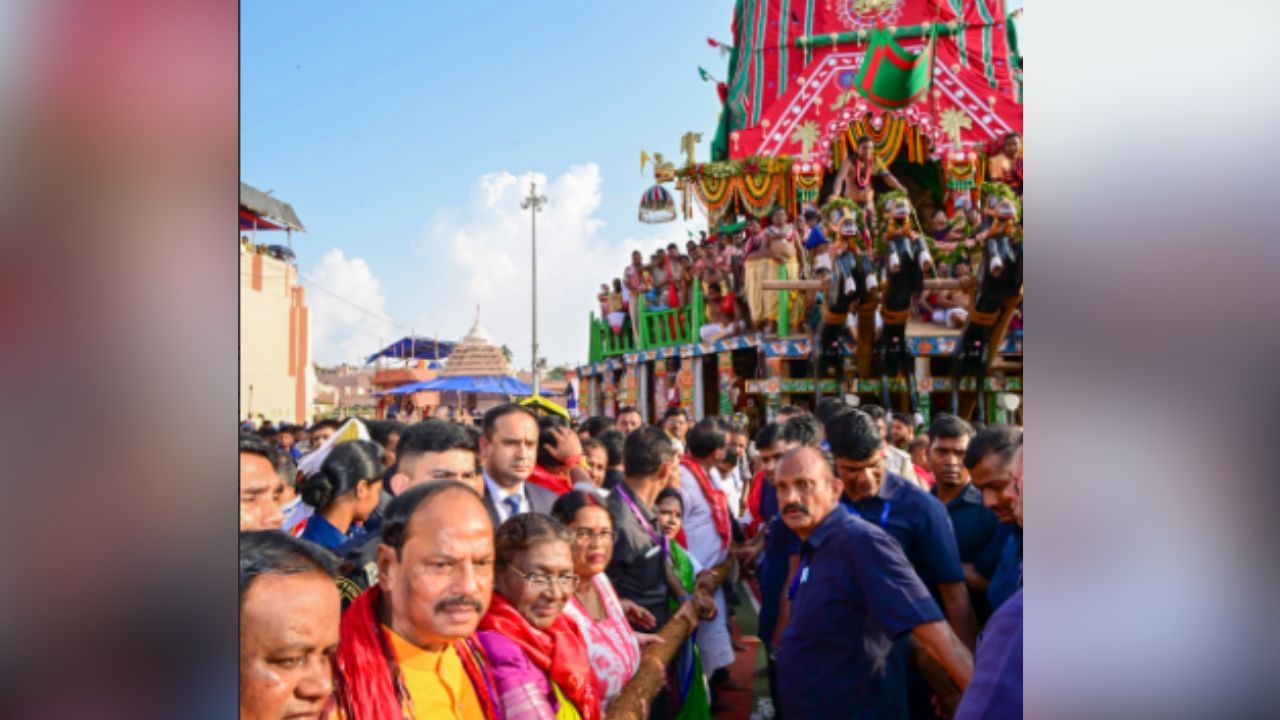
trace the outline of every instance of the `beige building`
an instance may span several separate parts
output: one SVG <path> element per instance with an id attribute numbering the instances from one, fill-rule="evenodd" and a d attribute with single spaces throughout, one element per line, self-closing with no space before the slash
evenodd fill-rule
<path id="1" fill-rule="evenodd" d="M 240 220 L 242 235 L 240 240 L 239 317 L 240 336 L 239 359 L 240 378 L 239 417 L 263 415 L 270 420 L 306 424 L 313 414 L 312 391 L 314 380 L 310 365 L 309 320 L 304 288 L 299 285 L 298 271 L 292 260 L 292 251 L 282 246 L 259 243 L 259 230 L 286 229 L 285 233 L 264 233 L 263 238 L 285 240 L 291 245 L 292 230 L 303 230 L 290 206 L 241 183 Z"/>
<path id="2" fill-rule="evenodd" d="M 376 389 L 373 382 L 376 370 L 372 365 L 361 368 L 348 364 L 343 364 L 333 367 L 317 367 L 314 399 L 317 414 L 335 414 L 341 416 L 356 415 L 362 417 L 374 417 L 378 403 L 375 395 Z"/>

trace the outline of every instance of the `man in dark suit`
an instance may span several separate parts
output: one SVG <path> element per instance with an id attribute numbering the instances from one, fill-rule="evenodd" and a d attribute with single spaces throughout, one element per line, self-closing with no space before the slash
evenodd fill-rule
<path id="1" fill-rule="evenodd" d="M 527 482 L 536 464 L 539 429 L 536 415 L 525 407 L 511 403 L 497 406 L 486 412 L 483 419 L 483 430 L 479 445 L 481 458 L 484 468 L 484 503 L 496 528 L 509 517 L 520 513 L 533 512 L 548 514 L 557 497 L 552 491 Z"/>

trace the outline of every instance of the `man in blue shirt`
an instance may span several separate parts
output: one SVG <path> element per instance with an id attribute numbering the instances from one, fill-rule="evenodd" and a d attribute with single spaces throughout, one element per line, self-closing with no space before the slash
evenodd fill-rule
<path id="1" fill-rule="evenodd" d="M 783 592 L 789 570 L 791 557 L 799 552 L 799 540 L 776 517 L 777 505 L 772 480 L 779 458 L 787 451 L 797 447 L 796 442 L 780 439 L 782 424 L 768 423 L 756 434 L 755 443 L 762 462 L 761 493 L 760 509 L 764 525 L 754 542 L 747 543 L 739 554 L 739 562 L 752 568 L 758 556 L 760 563 L 756 570 L 761 592 L 757 632 L 765 648 L 771 696 L 776 710 L 779 706 L 776 682 L 775 641 Z"/>
<path id="2" fill-rule="evenodd" d="M 928 429 L 926 460 L 935 479 L 932 494 L 945 505 L 953 526 L 966 586 L 979 624 L 985 623 L 991 612 L 985 595 L 994 564 L 983 574 L 984 557 L 998 559 L 1003 535 L 997 532 L 999 522 L 993 512 L 983 505 L 981 492 L 973 486 L 963 462 L 964 456 L 974 432 L 972 426 L 954 415 L 940 414 L 933 421 Z"/>
<path id="3" fill-rule="evenodd" d="M 1009 535 L 1002 548 L 999 564 L 991 578 L 986 595 L 993 612 L 1021 586 L 1022 538 L 1021 528 L 1017 521 L 1015 506 L 1020 496 L 1013 477 L 1013 460 L 1022 443 L 1022 433 L 1017 428 L 1006 425 L 992 425 L 975 435 L 966 449 L 964 463 L 970 474 L 973 484 L 982 494 L 984 506 L 992 510 L 999 522 L 1010 525 Z"/>
<path id="4" fill-rule="evenodd" d="M 844 488 L 819 450 L 804 446 L 785 455 L 773 477 L 784 524 L 802 540 L 799 569 L 786 591 L 792 604 L 791 619 L 782 635 L 777 655 L 779 693 L 785 717 L 812 720 L 819 718 L 905 718 L 906 695 L 889 662 L 897 641 L 909 633 L 960 689 L 967 687 L 972 671 L 972 655 L 943 620 L 942 613 L 896 543 L 883 530 L 847 512 L 838 502 Z"/>
<path id="5" fill-rule="evenodd" d="M 970 601 L 953 529 L 945 506 L 912 482 L 885 468 L 885 435 L 879 422 L 869 414 L 850 408 L 830 414 L 827 426 L 828 442 L 835 457 L 837 473 L 844 487 L 841 502 L 847 510 L 878 526 L 897 541 L 918 576 L 941 606 L 952 629 L 969 649 L 976 643 L 977 623 Z M 950 686 L 940 669 L 933 666 L 917 652 L 913 663 L 911 644 L 904 639 L 894 649 L 889 665 L 908 687 L 912 718 L 928 718 L 934 716 L 930 698 L 936 693 L 949 708 L 959 700 L 958 689 Z"/>
<path id="6" fill-rule="evenodd" d="M 283 423 L 276 428 L 274 437 L 274 441 L 277 452 L 287 454 L 293 459 L 295 463 L 301 458 L 301 451 L 296 445 L 296 427 Z"/>
<path id="7" fill-rule="evenodd" d="M 778 504 L 772 483 L 778 460 L 789 451 L 802 446 L 816 447 L 822 438 L 822 426 L 812 415 L 802 414 L 793 416 L 785 422 L 775 426 L 776 435 L 771 433 L 772 443 L 766 446 L 760 444 L 766 433 L 763 429 L 757 438 L 757 446 L 764 464 L 764 473 L 761 508 L 766 526 L 766 541 L 763 559 L 758 573 L 762 596 L 758 628 L 759 635 L 768 650 L 785 624 L 783 589 L 798 560 L 800 539 L 788 529 L 778 516 Z M 766 506 L 764 492 L 773 501 L 771 507 Z"/>
<path id="8" fill-rule="evenodd" d="M 884 464 L 885 442 L 874 421 L 862 412 L 849 408 L 847 412 L 833 416 L 827 424 L 827 438 L 835 459 L 836 471 L 844 487 L 840 501 L 851 512 L 880 527 L 898 542 L 922 581 L 939 602 L 956 634 L 971 647 L 976 639 L 976 622 L 969 600 L 955 536 L 946 508 L 935 498 L 900 476 L 886 470 Z"/>
<path id="9" fill-rule="evenodd" d="M 1023 591 L 1021 586 L 996 612 L 979 639 L 975 670 L 957 710 L 956 720 L 986 720 L 1022 717 L 1023 703 L 1022 627 Z M 1010 492 L 1013 496 L 1012 505 L 1016 523 L 1021 528 L 1023 521 L 1023 453 L 1020 445 L 1011 467 L 1012 480 Z"/>

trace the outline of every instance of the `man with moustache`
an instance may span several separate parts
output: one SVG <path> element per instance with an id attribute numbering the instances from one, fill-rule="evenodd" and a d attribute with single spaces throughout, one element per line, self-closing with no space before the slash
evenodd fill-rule
<path id="1" fill-rule="evenodd" d="M 827 436 L 835 462 L 837 474 L 846 489 L 839 500 L 849 511 L 878 526 L 896 540 L 921 579 L 938 600 L 957 635 L 971 648 L 976 639 L 976 622 L 969 600 L 954 534 L 945 507 L 926 492 L 885 468 L 885 442 L 877 426 L 870 416 L 848 407 L 844 413 L 834 415 L 827 423 Z"/>
<path id="2" fill-rule="evenodd" d="M 1016 520 L 1015 503 L 1019 500 L 1013 474 L 1013 460 L 1022 443 L 1022 433 L 1017 428 L 1007 425 L 992 425 L 979 432 L 970 442 L 965 454 L 964 463 L 969 472 L 974 486 L 981 492 L 984 505 L 993 511 L 1004 532 L 1004 539 L 997 539 L 1002 545 L 998 564 L 990 578 L 987 595 L 993 613 L 1021 587 L 1022 531 Z"/>
<path id="3" fill-rule="evenodd" d="M 979 639 L 973 677 L 957 709 L 956 720 L 997 720 L 1021 718 L 1023 707 L 1023 669 L 1022 656 L 1023 634 L 1023 591 L 1021 587 L 997 611 Z M 1023 527 L 1024 485 L 1023 447 L 1019 445 L 1011 465 L 1010 493 L 1014 496 L 1011 503 L 1016 526 Z"/>
<path id="4" fill-rule="evenodd" d="M 758 632 L 766 651 L 770 693 L 776 707 L 780 707 L 777 686 L 776 652 L 779 638 L 789 619 L 789 603 L 784 593 L 787 582 L 798 567 L 801 541 L 784 523 L 778 513 L 779 506 L 773 482 L 780 458 L 793 449 L 803 446 L 816 448 L 822 442 L 822 429 L 818 419 L 798 409 L 789 406 L 778 416 L 786 421 L 768 424 L 757 434 L 756 444 L 762 460 L 762 471 L 754 482 L 761 490 L 754 507 L 764 522 L 764 531 L 743 546 L 739 555 L 741 564 L 751 565 L 763 544 L 763 552 L 757 571 L 761 592 L 758 626 Z"/>
<path id="5" fill-rule="evenodd" d="M 357 598 L 342 617 L 341 638 L 335 662 L 334 716 L 348 720 L 371 718 L 452 718 L 462 720 L 499 717 L 499 710 L 492 675 L 483 651 L 472 635 L 490 603 L 494 569 L 494 532 L 486 509 L 476 490 L 455 481 L 437 481 L 420 484 L 398 495 L 387 508 L 377 557 L 379 582 Z"/>
<path id="6" fill-rule="evenodd" d="M 883 429 L 867 414 L 851 408 L 830 415 L 827 425 L 828 441 L 834 455 L 837 474 L 845 489 L 839 501 L 851 512 L 879 527 L 896 540 L 919 577 L 942 608 L 950 627 L 969 649 L 974 647 L 978 631 L 953 530 L 946 508 L 933 496 L 885 467 L 886 445 Z M 896 644 L 890 660 L 893 673 L 901 673 L 907 687 L 912 717 L 926 717 L 932 713 L 930 697 L 937 693 L 950 708 L 958 701 L 958 689 L 949 687 L 941 672 L 918 655 L 913 662 L 911 644 L 905 640 Z"/>
<path id="7" fill-rule="evenodd" d="M 807 718 L 906 718 L 906 688 L 889 659 L 896 641 L 909 633 L 960 689 L 966 688 L 973 671 L 971 654 L 943 619 L 942 613 L 893 538 L 876 526 L 850 513 L 839 503 L 844 487 L 821 452 L 809 446 L 786 453 L 779 463 L 774 479 L 783 523 L 801 539 L 800 564 L 786 592 L 792 605 L 791 620 L 780 638 L 777 665 L 781 717 Z"/>

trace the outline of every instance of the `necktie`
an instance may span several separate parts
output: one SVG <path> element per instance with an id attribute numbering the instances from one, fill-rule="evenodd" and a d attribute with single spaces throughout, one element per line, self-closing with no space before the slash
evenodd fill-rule
<path id="1" fill-rule="evenodd" d="M 512 495 L 504 498 L 503 502 L 509 507 L 509 513 L 508 517 L 511 517 L 520 514 L 521 508 L 520 498 L 516 495 Z"/>

